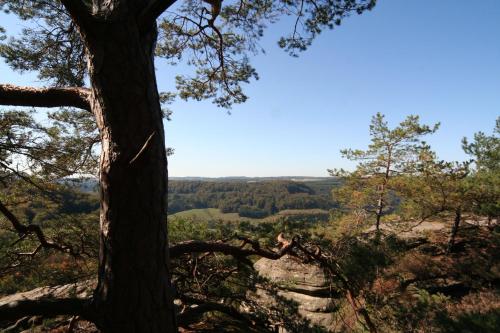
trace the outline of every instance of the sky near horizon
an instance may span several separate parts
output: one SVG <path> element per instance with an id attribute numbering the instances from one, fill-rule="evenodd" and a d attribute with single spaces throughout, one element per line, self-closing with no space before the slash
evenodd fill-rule
<path id="1" fill-rule="evenodd" d="M 175 154 L 169 158 L 169 176 L 327 176 L 326 168 L 353 168 L 354 164 L 341 158 L 339 150 L 343 148 L 365 148 L 369 142 L 368 128 L 371 117 L 378 112 L 384 113 L 392 127 L 411 114 L 419 114 L 424 124 L 442 123 L 439 131 L 426 139 L 438 153 L 439 157 L 446 160 L 462 160 L 468 158 L 461 149 L 461 139 L 478 131 L 490 133 L 500 112 L 500 0 L 485 0 L 476 2 L 451 0 L 385 0 L 379 2 L 372 12 L 347 18 L 339 28 L 322 33 L 308 50 L 295 59 L 277 47 L 277 39 L 292 28 L 284 21 L 268 28 L 261 43 L 267 53 L 254 56 L 252 63 L 259 73 L 261 79 L 244 86 L 249 99 L 246 103 L 234 106 L 230 115 L 210 102 L 180 101 L 171 105 L 174 113 L 171 121 L 165 123 L 167 145 L 175 149 Z M 0 60 L 0 82 L 22 85 L 40 85 L 35 75 L 14 73 Z M 172 67 L 159 62 L 157 68 L 159 90 L 172 90 L 176 73 L 186 69 L 181 66 Z M 19 28 L 9 16 L 0 13 L 0 23 L 8 32 Z"/>

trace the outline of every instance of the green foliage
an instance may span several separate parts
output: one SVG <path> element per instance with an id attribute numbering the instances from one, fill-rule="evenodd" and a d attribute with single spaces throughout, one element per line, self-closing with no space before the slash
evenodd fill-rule
<path id="1" fill-rule="evenodd" d="M 10 209 L 23 224 L 41 226 L 47 239 L 72 248 L 80 255 L 74 257 L 49 249 L 37 249 L 39 242 L 33 234 L 24 237 L 13 230 L 8 220 L 0 215 L 0 294 L 9 294 L 18 291 L 32 289 L 42 285 L 53 285 L 69 283 L 93 276 L 96 269 L 98 252 L 98 236 L 99 204 L 97 196 L 74 192 L 67 188 L 58 188 L 56 192 L 50 192 L 57 197 L 52 196 L 48 197 L 42 193 L 32 191 L 28 198 L 24 190 L 20 190 L 21 196 L 12 191 L 3 190 L 0 194 L 0 199 L 7 204 Z M 29 185 L 19 180 L 14 188 L 18 190 Z"/>
<path id="2" fill-rule="evenodd" d="M 232 232 L 231 227 L 228 225 L 221 222 L 198 220 L 187 218 L 171 218 L 168 224 L 169 240 L 171 243 L 175 243 L 188 240 L 205 240 L 203 241 L 222 239 L 228 237 Z"/>
<path id="3" fill-rule="evenodd" d="M 384 115 L 377 113 L 372 119 L 370 126 L 371 143 L 369 145 L 367 150 L 359 150 L 347 149 L 341 150 L 342 156 L 347 159 L 360 162 L 355 172 L 358 177 L 369 177 L 384 176 L 388 172 L 389 176 L 395 174 L 409 171 L 411 159 L 420 152 L 424 143 L 421 139 L 421 137 L 435 132 L 439 127 L 439 123 L 432 126 L 419 124 L 419 116 L 413 115 L 409 116 L 396 127 L 394 129 L 390 129 Z M 339 172 L 342 174 L 342 170 L 334 169 L 329 171 L 333 176 Z"/>
<path id="4" fill-rule="evenodd" d="M 0 110 L 0 202 L 25 226 L 34 225 L 39 226 L 47 240 L 72 249 L 79 254 L 79 258 L 72 258 L 54 251 L 39 248 L 39 241 L 33 233 L 26 234 L 14 229 L 12 221 L 0 215 L 0 294 L 34 288 L 40 285 L 50 285 L 71 282 L 86 276 L 95 268 L 98 246 L 97 234 L 98 228 L 98 211 L 99 205 L 97 197 L 74 192 L 63 185 L 65 177 L 78 174 L 95 172 L 97 164 L 94 148 L 98 140 L 91 114 L 87 112 L 62 109 L 48 114 L 47 118 L 40 120 L 41 114 L 35 118 L 33 111 L 19 110 Z"/>
<path id="5" fill-rule="evenodd" d="M 11 68 L 20 72 L 31 71 L 37 72 L 40 80 L 50 82 L 57 86 L 83 86 L 86 73 L 86 58 L 83 45 L 78 31 L 70 16 L 59 1 L 12 1 L 0 0 L 0 8 L 17 15 L 21 19 L 27 21 L 37 20 L 37 24 L 24 28 L 19 37 L 11 37 L 6 43 L 0 44 L 0 55 Z"/>
<path id="6" fill-rule="evenodd" d="M 382 244 L 371 241 L 359 240 L 357 237 L 345 236 L 338 239 L 334 244 L 334 250 L 336 254 L 336 261 L 342 273 L 347 279 L 354 290 L 359 291 L 371 285 L 377 276 L 379 270 L 391 263 L 391 256 L 393 252 L 391 248 L 391 240 L 384 240 Z"/>
<path id="7" fill-rule="evenodd" d="M 94 173 L 97 166 L 97 160 L 94 148 L 99 141 L 92 118 L 92 115 L 84 111 L 71 111 L 63 109 L 48 114 L 47 124 L 33 119 L 33 111 L 0 110 L 0 172 L 26 178 L 36 175 L 39 182 L 43 179 L 52 180 L 78 173 Z"/>
<path id="8" fill-rule="evenodd" d="M 470 205 L 469 191 L 466 181 L 470 171 L 470 162 L 448 162 L 438 160 L 435 153 L 427 148 L 420 153 L 419 158 L 416 164 L 416 173 L 410 176 L 399 177 L 396 182 L 396 187 L 399 193 L 401 193 L 403 200 L 400 211 L 405 217 L 414 217 L 420 219 L 424 219 L 437 214 L 441 212 L 448 211 L 454 212 L 458 209 L 465 211 Z"/>
<path id="9" fill-rule="evenodd" d="M 499 171 L 500 167 L 500 116 L 496 121 L 496 125 L 493 131 L 493 134 L 489 136 L 482 132 L 474 133 L 474 142 L 469 142 L 467 138 L 463 138 L 462 142 L 462 146 L 465 152 L 473 157 L 476 164 L 477 169 L 481 171 Z"/>
<path id="10" fill-rule="evenodd" d="M 494 309 L 484 312 L 479 312 L 463 313 L 458 316 L 442 315 L 437 318 L 438 322 L 439 322 L 443 333 L 468 332 L 497 333 L 500 326 L 500 309 Z"/>
<path id="11" fill-rule="evenodd" d="M 473 174 L 466 179 L 466 185 L 469 195 L 472 212 L 480 216 L 487 216 L 488 219 L 498 218 L 500 215 L 500 172 L 489 172 L 481 170 Z"/>
<path id="12" fill-rule="evenodd" d="M 449 298 L 441 294 L 431 294 L 425 290 L 417 289 L 409 299 L 398 307 L 394 307 L 394 315 L 397 322 L 396 327 L 403 332 L 419 332 L 423 330 L 426 332 L 432 332 L 432 330 L 435 325 L 437 318 L 446 316 L 446 312 L 445 305 L 449 302 Z"/>
<path id="13" fill-rule="evenodd" d="M 473 143 L 464 138 L 463 145 L 464 151 L 473 157 L 474 161 L 458 162 L 448 162 L 439 160 L 434 152 L 427 147 L 421 151 L 415 164 L 416 173 L 408 176 L 404 176 L 396 178 L 396 187 L 403 199 L 400 209 L 400 213 L 407 218 L 413 218 L 424 219 L 445 211 L 454 211 L 469 212 L 492 219 L 500 214 L 500 171 L 499 167 L 500 163 L 499 153 L 500 149 L 500 118 L 493 134 L 488 136 L 481 132 L 475 134 Z M 475 168 L 470 164 L 475 161 Z"/>

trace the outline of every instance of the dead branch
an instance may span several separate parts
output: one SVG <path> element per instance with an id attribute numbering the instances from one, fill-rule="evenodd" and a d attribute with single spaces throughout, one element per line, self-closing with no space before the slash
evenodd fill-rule
<path id="1" fill-rule="evenodd" d="M 280 258 L 291 251 L 297 244 L 297 240 L 293 239 L 283 246 L 277 251 L 262 248 L 258 242 L 241 236 L 236 236 L 235 238 L 243 241 L 243 246 L 236 246 L 220 241 L 207 242 L 201 241 L 187 241 L 176 244 L 170 247 L 170 254 L 171 258 L 177 258 L 184 254 L 193 253 L 218 252 L 226 255 L 230 255 L 236 258 L 246 258 L 253 255 L 275 260 Z M 251 249 L 244 246 L 248 244 L 251 245 Z"/>

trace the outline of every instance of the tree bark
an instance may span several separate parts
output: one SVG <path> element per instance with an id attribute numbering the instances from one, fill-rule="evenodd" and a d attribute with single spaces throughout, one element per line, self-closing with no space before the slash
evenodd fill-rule
<path id="1" fill-rule="evenodd" d="M 110 22 L 102 23 L 96 22 L 84 34 L 89 56 L 89 70 L 92 86 L 93 99 L 91 105 L 100 131 L 102 146 L 100 173 L 101 208 L 100 221 L 100 249 L 98 283 L 94 296 L 93 306 L 97 326 L 104 332 L 177 332 L 173 302 L 174 294 L 169 281 L 167 226 L 167 165 L 163 125 L 154 69 L 153 55 L 156 38 L 156 28 L 145 34 L 140 33 L 134 15 L 121 15 Z"/>

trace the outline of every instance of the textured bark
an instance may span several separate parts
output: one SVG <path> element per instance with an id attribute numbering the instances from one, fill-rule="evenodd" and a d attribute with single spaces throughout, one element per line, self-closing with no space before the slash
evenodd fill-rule
<path id="1" fill-rule="evenodd" d="M 100 251 L 98 285 L 94 295 L 95 322 L 103 332 L 176 332 L 175 318 L 173 304 L 173 291 L 170 286 L 166 215 L 167 211 L 167 165 L 162 118 L 154 71 L 153 54 L 156 38 L 156 29 L 141 36 L 134 15 L 123 12 L 111 22 L 97 23 L 84 33 L 89 56 L 89 70 L 93 93 L 92 110 L 96 117 L 101 136 L 102 146 L 100 169 L 101 208 L 100 223 Z"/>

